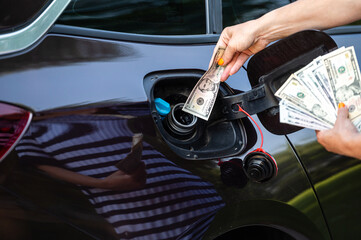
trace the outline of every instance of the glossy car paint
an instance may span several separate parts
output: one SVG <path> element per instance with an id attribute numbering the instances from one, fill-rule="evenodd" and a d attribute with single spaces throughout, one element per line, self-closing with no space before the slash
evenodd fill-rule
<path id="1" fill-rule="evenodd" d="M 0 100 L 21 105 L 32 110 L 35 114 L 34 121 L 44 118 L 73 114 L 75 110 L 83 109 L 86 116 L 96 115 L 99 108 L 106 109 L 119 105 L 130 104 L 147 101 L 143 86 L 143 79 L 149 73 L 157 71 L 191 69 L 207 70 L 214 44 L 191 44 L 183 45 L 134 43 L 127 41 L 104 40 L 58 34 L 49 34 L 35 46 L 28 50 L 12 56 L 4 56 L 0 61 Z M 357 202 L 360 191 L 357 183 L 359 174 L 358 161 L 341 157 L 325 152 L 316 141 L 314 131 L 302 130 L 289 136 L 275 136 L 261 126 L 264 136 L 264 147 L 278 162 L 279 172 L 276 177 L 265 183 L 248 182 L 243 189 L 225 186 L 220 179 L 220 174 L 216 159 L 203 161 L 188 161 L 177 158 L 158 137 L 150 143 L 174 163 L 213 184 L 226 205 L 217 215 L 206 234 L 205 239 L 212 239 L 234 229 L 255 225 L 262 225 L 280 229 L 297 239 L 344 239 L 346 232 L 350 231 L 349 239 L 357 239 L 360 233 L 356 226 L 345 219 L 358 223 L 359 219 L 360 206 Z M 25 217 L 20 218 L 33 223 L 34 219 L 43 223 L 47 222 L 51 227 L 60 223 L 71 224 L 72 234 L 84 234 L 90 238 L 115 237 L 112 227 L 95 213 L 87 201 L 73 185 L 52 179 L 36 171 L 16 165 L 17 154 L 13 152 L 2 163 L 2 190 L 6 192 L 4 199 L 16 199 L 21 210 L 25 207 L 27 215 L 32 209 L 43 211 L 44 215 L 30 215 L 34 218 Z M 245 71 L 242 70 L 227 82 L 233 89 L 250 90 Z M 339 46 L 355 45 L 358 35 L 334 37 Z M 155 128 L 150 120 L 144 129 Z M 19 232 L 19 239 L 30 231 Z M 1 218 L 8 219 L 8 215 L 5 211 Z M 356 45 L 357 56 L 361 56 L 360 50 Z M 150 130 L 149 136 L 156 137 Z M 135 122 L 144 121 L 140 117 Z M 338 190 L 342 189 L 342 199 Z M 260 146 L 259 140 L 254 147 Z"/>
<path id="2" fill-rule="evenodd" d="M 358 239 L 361 234 L 360 229 L 353 223 L 360 222 L 360 217 L 361 205 L 358 200 L 361 194 L 359 182 L 360 170 L 360 161 L 356 159 L 330 153 L 325 150 L 322 146 L 317 143 L 316 139 L 315 132 L 307 129 L 288 135 L 288 137 L 294 146 L 296 151 L 302 162 L 313 185 L 319 200 L 333 239 Z M 360 62 L 361 49 L 357 44 L 361 39 L 361 34 L 344 34 L 342 35 L 334 35 L 333 38 L 339 46 L 355 46 L 356 55 L 358 56 L 358 61 Z"/>

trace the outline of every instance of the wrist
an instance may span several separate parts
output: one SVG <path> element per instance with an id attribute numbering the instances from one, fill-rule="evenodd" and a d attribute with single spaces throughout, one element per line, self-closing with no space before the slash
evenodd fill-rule
<path id="1" fill-rule="evenodd" d="M 282 15 L 276 11 L 272 11 L 268 13 L 257 19 L 257 23 L 258 27 L 256 31 L 257 31 L 257 35 L 259 39 L 260 40 L 265 41 L 270 43 L 277 40 L 281 39 L 294 33 L 298 30 L 294 29 L 294 25 L 289 24 L 289 22 L 282 20 L 284 19 Z"/>
<path id="2" fill-rule="evenodd" d="M 97 179 L 97 183 L 96 181 L 95 186 L 97 188 L 101 188 L 106 189 L 109 183 L 107 182 L 109 182 L 107 178 L 103 178 L 105 179 Z"/>
<path id="3" fill-rule="evenodd" d="M 345 155 L 356 158 L 361 159 L 361 150 L 356 146 L 360 146 L 361 142 L 361 134 L 358 132 L 354 132 L 352 133 L 343 135 L 344 141 L 344 150 L 346 153 Z"/>

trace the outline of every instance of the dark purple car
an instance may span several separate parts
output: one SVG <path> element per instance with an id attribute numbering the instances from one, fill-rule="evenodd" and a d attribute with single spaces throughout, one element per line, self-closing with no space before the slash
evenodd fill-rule
<path id="1" fill-rule="evenodd" d="M 332 29 L 327 32 L 304 31 L 279 41 L 252 57 L 242 69 L 225 83 L 221 83 L 214 108 L 208 122 L 180 110 L 195 85 L 206 70 L 219 35 L 224 27 L 256 18 L 273 9 L 289 3 L 289 1 L 235 1 L 231 0 L 173 1 L 48 0 L 3 2 L 0 10 L 0 239 L 210 239 L 329 240 L 360 239 L 361 203 L 361 161 L 327 152 L 316 140 L 315 131 L 279 123 L 278 100 L 274 94 L 289 74 L 304 66 L 311 60 L 340 46 L 354 46 L 357 55 L 361 57 L 361 28 L 356 24 Z M 253 116 L 263 134 L 262 138 L 256 125 L 243 113 L 238 111 L 239 104 Z M 253 151 L 260 148 L 262 140 L 265 152 Z"/>

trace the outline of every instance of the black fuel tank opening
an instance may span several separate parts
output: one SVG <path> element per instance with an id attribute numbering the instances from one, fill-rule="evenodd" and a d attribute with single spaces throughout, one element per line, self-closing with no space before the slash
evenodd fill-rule
<path id="1" fill-rule="evenodd" d="M 150 108 L 154 122 L 162 138 L 173 151 L 182 158 L 192 160 L 201 160 L 223 158 L 238 155 L 246 151 L 251 147 L 248 141 L 247 134 L 256 132 L 254 130 L 250 131 L 245 126 L 244 122 L 248 122 L 248 119 L 227 120 L 224 116 L 220 99 L 222 96 L 234 94 L 231 88 L 226 83 L 221 83 L 216 102 L 208 121 L 198 118 L 190 114 L 183 112 L 181 107 L 186 101 L 193 88 L 205 71 L 197 70 L 175 70 L 173 71 L 167 71 L 150 73 L 144 79 L 144 87 L 150 103 Z M 155 104 L 157 98 L 163 99 L 170 106 L 171 110 L 167 115 L 161 116 L 157 110 Z M 254 143 L 254 136 L 249 136 L 251 140 L 250 143 Z M 248 128 L 253 128 L 251 124 L 246 124 Z"/>
<path id="2" fill-rule="evenodd" d="M 197 128 L 197 122 L 198 118 L 195 116 L 191 114 L 187 113 L 182 110 L 184 103 L 179 103 L 172 107 L 171 111 L 163 121 L 163 124 L 166 130 L 168 130 L 171 135 L 176 138 L 183 140 L 191 138 L 196 132 Z"/>

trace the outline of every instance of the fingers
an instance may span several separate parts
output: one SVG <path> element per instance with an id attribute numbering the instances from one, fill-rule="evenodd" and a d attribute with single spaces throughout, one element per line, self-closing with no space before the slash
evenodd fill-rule
<path id="1" fill-rule="evenodd" d="M 252 54 L 248 54 L 245 52 L 247 51 L 243 52 L 237 56 L 237 59 L 235 63 L 231 69 L 229 75 L 232 75 L 239 71 L 239 70 L 244 64 Z"/>
<path id="2" fill-rule="evenodd" d="M 223 55 L 224 64 L 228 64 L 235 59 L 234 58 L 234 57 L 236 53 L 241 54 L 239 53 L 243 53 L 249 56 L 253 55 L 253 54 L 249 49 L 253 44 L 254 39 L 250 40 L 252 41 L 246 40 L 248 39 L 247 37 L 243 38 L 244 37 L 240 38 L 239 34 L 235 33 L 236 30 L 237 32 L 237 26 L 227 29 L 225 36 L 227 36 L 223 38 L 223 43 L 225 43 L 226 47 L 225 51 Z"/>
<path id="3" fill-rule="evenodd" d="M 215 47 L 214 48 L 212 56 L 210 61 L 209 64 L 208 68 L 212 65 L 214 57 L 219 47 L 220 48 L 225 48 L 227 47 L 227 43 L 228 41 L 224 35 L 226 35 L 225 31 L 223 31 Z"/>
<path id="4" fill-rule="evenodd" d="M 325 137 L 326 134 L 327 136 L 327 131 L 330 131 L 328 130 L 323 130 L 321 131 L 316 131 L 316 133 L 317 141 L 321 144 L 323 144 L 323 141 Z"/>
<path id="5" fill-rule="evenodd" d="M 235 53 L 233 58 L 231 62 L 228 64 L 221 77 L 221 80 L 222 82 L 227 80 L 229 76 L 233 75 L 233 74 L 237 73 L 244 64 L 250 57 L 253 54 L 248 54 L 245 52 L 251 52 L 247 50 L 247 51 L 240 53 Z"/>
<path id="6" fill-rule="evenodd" d="M 224 65 L 226 65 L 230 63 L 234 58 L 236 51 L 236 50 L 233 46 L 229 44 L 226 48 L 222 57 L 223 61 L 224 61 Z"/>
<path id="7" fill-rule="evenodd" d="M 221 77 L 221 82 L 226 81 L 231 74 L 230 73 L 231 70 L 237 61 L 238 57 L 241 54 L 237 53 L 236 53 L 232 60 L 226 67 Z"/>

